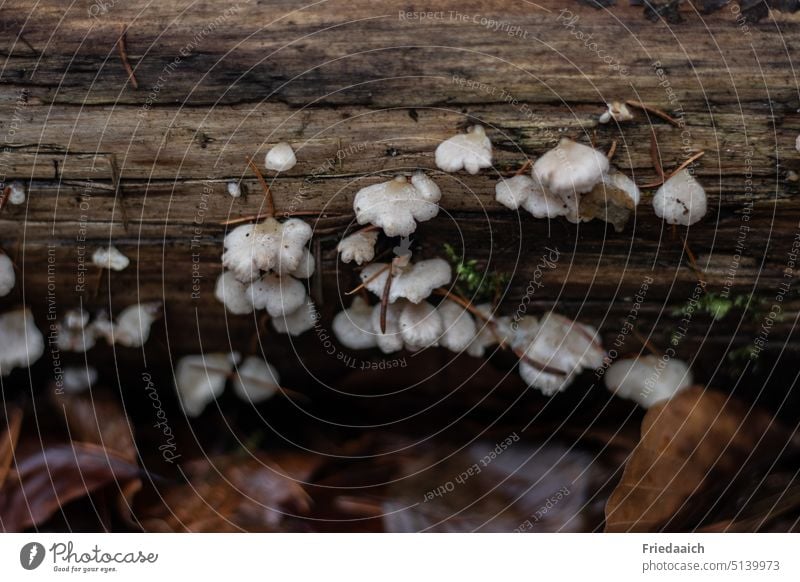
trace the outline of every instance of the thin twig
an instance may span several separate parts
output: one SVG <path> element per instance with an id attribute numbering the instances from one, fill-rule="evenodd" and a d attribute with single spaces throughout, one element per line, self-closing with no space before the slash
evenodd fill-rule
<path id="1" fill-rule="evenodd" d="M 662 181 L 640 186 L 643 188 L 651 188 L 659 186 L 676 175 L 678 173 L 686 168 L 691 164 L 699 159 L 705 155 L 705 151 L 701 151 L 689 158 L 680 165 L 668 175 L 663 177 Z"/>
<path id="2" fill-rule="evenodd" d="M 610 148 L 607 154 L 607 158 L 609 161 L 612 160 L 616 152 L 617 146 L 617 140 L 613 140 Z"/>
<path id="3" fill-rule="evenodd" d="M 531 160 L 529 159 L 525 161 L 525 163 L 515 172 L 514 176 L 517 176 L 525 174 L 530 168 L 532 164 Z"/>
<path id="4" fill-rule="evenodd" d="M 676 127 L 681 127 L 681 123 L 662 110 L 638 101 L 632 100 L 627 100 L 625 104 L 644 110 L 657 116 Z"/>
<path id="5" fill-rule="evenodd" d="M 696 259 L 695 255 L 689 246 L 686 238 L 683 238 L 683 247 L 689 261 L 690 266 L 701 283 L 704 281 L 704 272 L 699 266 Z"/>
<path id="6" fill-rule="evenodd" d="M 390 268 L 392 264 L 387 264 L 367 279 L 363 281 L 360 285 L 350 291 L 345 293 L 346 296 L 350 296 L 358 292 L 363 288 L 376 279 Z"/>
<path id="7" fill-rule="evenodd" d="M 117 43 L 120 57 L 129 79 L 134 89 L 138 89 L 138 83 L 133 70 L 129 62 L 127 53 L 126 42 L 127 27 L 125 25 L 121 25 L 121 32 Z"/>
<path id="8" fill-rule="evenodd" d="M 652 165 L 662 182 L 664 181 L 664 171 L 660 161 L 660 151 L 654 129 L 651 126 L 650 156 Z"/>
<path id="9" fill-rule="evenodd" d="M 381 298 L 380 319 L 380 327 L 382 335 L 386 333 L 386 319 L 389 300 L 390 291 L 393 278 L 394 268 L 393 269 L 394 264 L 392 263 L 389 269 Z"/>
<path id="10" fill-rule="evenodd" d="M 271 191 L 262 174 L 252 159 L 248 157 L 247 160 L 248 164 L 256 175 L 264 190 L 267 207 L 266 215 L 270 218 L 275 217 L 275 206 Z"/>
<path id="11" fill-rule="evenodd" d="M 115 154 L 111 154 L 107 157 L 109 165 L 112 185 L 114 190 L 114 199 L 119 201 L 123 223 L 123 227 L 127 233 L 129 225 L 123 190 L 121 185 L 120 176 Z"/>

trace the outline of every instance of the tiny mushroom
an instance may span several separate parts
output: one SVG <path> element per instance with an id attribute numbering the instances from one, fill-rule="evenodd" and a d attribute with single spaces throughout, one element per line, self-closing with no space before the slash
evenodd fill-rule
<path id="1" fill-rule="evenodd" d="M 491 167 L 492 161 L 492 145 L 482 125 L 476 125 L 469 128 L 466 134 L 458 134 L 442 142 L 437 148 L 435 154 L 435 160 L 437 167 L 446 172 L 454 172 L 464 169 L 471 174 L 477 174 L 481 169 Z"/>
<path id="2" fill-rule="evenodd" d="M 605 384 L 615 395 L 632 400 L 645 408 L 649 408 L 655 404 L 669 399 L 693 383 L 693 376 L 687 364 L 674 358 L 666 360 L 654 355 L 647 355 L 639 358 L 620 360 L 611 365 L 605 374 Z"/>
<path id="3" fill-rule="evenodd" d="M 227 380 L 240 356 L 238 353 L 217 353 L 185 356 L 179 360 L 175 373 L 176 389 L 181 403 L 186 414 L 191 417 L 198 417 L 208 404 L 222 394 Z"/>
<path id="4" fill-rule="evenodd" d="M 443 332 L 439 340 L 439 344 L 443 347 L 451 351 L 458 353 L 467 349 L 472 343 L 475 338 L 477 331 L 476 322 L 468 311 L 458 304 L 450 300 L 444 300 L 437 308 L 442 320 Z"/>
<path id="5" fill-rule="evenodd" d="M 440 257 L 402 266 L 394 266 L 395 271 L 388 298 L 389 303 L 393 303 L 402 297 L 413 303 L 418 303 L 429 297 L 433 290 L 450 283 L 452 276 L 451 265 Z M 373 263 L 362 269 L 361 278 L 368 290 L 380 297 L 382 296 L 390 268 L 389 264 Z"/>
<path id="6" fill-rule="evenodd" d="M 100 268 L 117 271 L 121 271 L 129 266 L 130 260 L 114 246 L 112 245 L 106 248 L 99 248 L 95 250 L 92 256 L 92 260 L 93 264 Z"/>
<path id="7" fill-rule="evenodd" d="M 95 346 L 97 333 L 94 326 L 88 326 L 90 317 L 88 312 L 82 309 L 74 309 L 66 312 L 61 322 L 56 324 L 57 339 L 56 344 L 58 348 L 65 351 L 80 352 L 85 352 Z"/>
<path id="8" fill-rule="evenodd" d="M 270 149 L 265 158 L 265 164 L 266 168 L 273 171 L 282 172 L 287 171 L 294 167 L 297 161 L 295 154 L 291 146 L 285 142 L 281 142 Z"/>
<path id="9" fill-rule="evenodd" d="M 238 198 L 242 196 L 242 191 L 240 183 L 232 180 L 227 183 L 227 191 L 230 196 L 234 198 Z"/>
<path id="10" fill-rule="evenodd" d="M 238 366 L 232 384 L 235 393 L 241 400 L 255 404 L 265 401 L 275 395 L 280 390 L 280 380 L 277 370 L 269 363 L 258 357 L 251 356 L 246 358 L 242 364 Z"/>
<path id="11" fill-rule="evenodd" d="M 444 331 L 442 317 L 435 307 L 426 301 L 418 303 L 407 303 L 401 312 L 399 318 L 399 326 L 403 341 L 408 349 L 415 350 L 438 345 L 438 341 Z"/>
<path id="12" fill-rule="evenodd" d="M 302 282 L 288 275 L 280 277 L 272 273 L 267 273 L 250 285 L 247 291 L 251 303 L 256 310 L 265 309 L 271 317 L 284 317 L 294 312 L 304 304 L 306 299 L 306 289 Z"/>
<path id="13" fill-rule="evenodd" d="M 151 326 L 160 315 L 162 305 L 158 302 L 149 302 L 132 305 L 123 310 L 112 325 L 110 331 L 110 341 L 126 347 L 142 347 L 147 341 L 150 334 Z"/>
<path id="14" fill-rule="evenodd" d="M 61 383 L 56 387 L 62 387 L 65 392 L 71 394 L 81 393 L 89 389 L 96 383 L 98 376 L 98 372 L 96 368 L 88 366 L 68 366 L 64 368 Z"/>
<path id="15" fill-rule="evenodd" d="M 687 226 L 694 224 L 705 216 L 707 209 L 707 203 L 705 191 L 688 169 L 683 169 L 671 177 L 656 191 L 652 202 L 655 214 L 669 224 L 675 224 Z"/>
<path id="16" fill-rule="evenodd" d="M 386 308 L 386 326 L 385 331 L 381 331 L 381 304 L 373 306 L 371 321 L 373 330 L 378 348 L 385 354 L 396 352 L 402 349 L 404 345 L 404 341 L 401 334 L 399 321 L 401 313 L 408 302 L 401 300 L 395 303 L 389 304 Z"/>
<path id="17" fill-rule="evenodd" d="M 282 317 L 274 317 L 270 319 L 273 327 L 278 333 L 287 334 L 293 336 L 298 336 L 314 327 L 319 317 L 317 310 L 314 304 L 311 300 L 307 300 L 305 304 L 294 311 Z"/>
<path id="18" fill-rule="evenodd" d="M 515 210 L 522 207 L 537 218 L 553 218 L 565 215 L 567 211 L 567 207 L 560 197 L 553 194 L 542 185 L 540 181 L 525 175 L 520 175 L 505 179 L 501 179 L 496 185 L 495 189 L 497 201 L 510 209 Z"/>
<path id="19" fill-rule="evenodd" d="M 612 119 L 618 122 L 628 121 L 634 118 L 626 103 L 617 101 L 613 101 L 606 104 L 608 110 L 601 115 L 598 123 L 605 124 L 612 120 Z"/>
<path id="20" fill-rule="evenodd" d="M 4 253 L 0 252 L 0 297 L 8 295 L 15 286 L 16 279 L 14 267 L 13 263 L 9 257 Z"/>
<path id="21" fill-rule="evenodd" d="M 247 292 L 248 287 L 237 279 L 233 273 L 229 271 L 224 271 L 218 278 L 215 287 L 215 296 L 225 307 L 230 313 L 239 315 L 252 313 L 254 309 L 253 305 Z"/>
<path id="22" fill-rule="evenodd" d="M 26 199 L 26 191 L 23 183 L 19 181 L 15 181 L 8 185 L 8 203 L 15 205 L 20 205 L 24 203 Z"/>
<path id="23" fill-rule="evenodd" d="M 19 308 L 0 315 L 0 347 L 0 376 L 8 376 L 14 368 L 28 368 L 43 355 L 45 346 L 44 339 L 36 325 L 31 312 L 28 308 Z"/>
<path id="24" fill-rule="evenodd" d="M 362 297 L 356 297 L 349 308 L 336 314 L 332 323 L 332 330 L 341 344 L 350 349 L 367 349 L 377 346 L 377 337 L 372 324 L 373 309 Z"/>
<path id="25" fill-rule="evenodd" d="M 354 261 L 359 265 L 373 260 L 378 236 L 377 230 L 365 230 L 363 229 L 342 239 L 337 246 L 337 250 L 341 259 L 345 264 Z"/>
<path id="26" fill-rule="evenodd" d="M 354 208 L 358 223 L 362 225 L 372 224 L 383 229 L 387 236 L 408 236 L 415 231 L 417 223 L 429 220 L 437 215 L 439 210 L 438 203 L 441 197 L 441 192 L 438 186 L 422 172 L 417 172 L 412 175 L 410 183 L 402 174 L 392 180 L 365 187 L 356 194 L 354 201 Z"/>
<path id="27" fill-rule="evenodd" d="M 547 152 L 534 163 L 532 173 L 533 177 L 539 180 L 543 186 L 562 198 L 567 203 L 576 199 L 578 195 L 591 191 L 594 186 L 602 181 L 603 177 L 609 170 L 609 161 L 605 154 L 593 148 L 573 141 L 567 138 L 562 138 L 557 146 Z"/>

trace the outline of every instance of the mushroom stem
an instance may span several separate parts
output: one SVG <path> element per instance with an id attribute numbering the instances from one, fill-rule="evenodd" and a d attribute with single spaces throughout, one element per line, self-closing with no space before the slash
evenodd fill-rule
<path id="1" fill-rule="evenodd" d="M 389 269 L 381 298 L 380 321 L 380 327 L 382 335 L 386 333 L 386 321 L 389 296 L 394 273 L 394 261 L 393 259 Z"/>
<path id="2" fill-rule="evenodd" d="M 382 268 L 370 277 L 355 288 L 345 293 L 346 297 L 352 295 L 358 292 L 371 282 L 377 278 L 391 267 L 391 264 L 387 264 Z"/>
<path id="3" fill-rule="evenodd" d="M 641 188 L 651 188 L 660 186 L 668 180 L 686 168 L 691 164 L 699 159 L 705 155 L 705 151 L 701 151 L 686 160 L 681 164 L 667 176 L 663 176 L 663 169 L 662 172 L 662 179 L 661 181 L 643 185 Z"/>
<path id="4" fill-rule="evenodd" d="M 638 108 L 655 115 L 666 121 L 676 127 L 681 127 L 681 123 L 662 110 L 638 101 L 632 100 L 627 100 L 625 103 L 631 106 Z"/>
<path id="5" fill-rule="evenodd" d="M 123 23 L 120 27 L 120 35 L 117 42 L 120 58 L 133 88 L 138 90 L 138 82 L 128 59 L 126 43 L 127 28 Z"/>
<path id="6" fill-rule="evenodd" d="M 264 190 L 265 198 L 267 209 L 265 214 L 267 218 L 272 218 L 275 214 L 275 209 L 274 202 L 271 191 L 261 172 L 251 158 L 247 158 L 248 164 L 256 175 Z"/>

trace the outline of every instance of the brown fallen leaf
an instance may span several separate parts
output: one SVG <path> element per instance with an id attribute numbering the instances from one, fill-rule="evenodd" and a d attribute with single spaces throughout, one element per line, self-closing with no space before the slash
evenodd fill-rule
<path id="1" fill-rule="evenodd" d="M 309 496 L 299 482 L 307 478 L 306 470 L 312 465 L 296 466 L 299 471 L 291 473 L 264 455 L 242 457 L 236 453 L 191 461 L 182 466 L 188 482 L 172 484 L 160 489 L 157 496 L 146 499 L 137 499 L 137 517 L 147 532 L 234 532 L 241 531 L 258 532 L 281 531 L 285 511 L 305 513 L 311 508 Z"/>
<path id="2" fill-rule="evenodd" d="M 18 532 L 44 522 L 63 506 L 71 501 L 85 496 L 114 482 L 122 483 L 139 478 L 141 471 L 137 465 L 94 444 L 74 442 L 76 443 L 46 446 L 23 457 L 17 455 L 15 468 L 10 470 L 0 495 L 0 525 L 5 532 Z"/>
<path id="3" fill-rule="evenodd" d="M 7 425 L 0 438 L 0 491 L 2 491 L 3 484 L 9 472 L 12 462 L 14 458 L 14 454 L 19 435 L 22 419 L 22 410 L 16 407 L 10 407 L 6 420 Z"/>
<path id="4" fill-rule="evenodd" d="M 626 464 L 622 479 L 610 496 L 606 508 L 606 532 L 675 530 L 686 527 L 693 507 L 703 506 L 697 499 L 708 497 L 730 482 L 748 460 L 764 461 L 764 455 L 779 440 L 780 430 L 766 413 L 758 410 L 750 411 L 747 405 L 725 394 L 695 386 L 686 390 L 670 400 L 649 409 L 642 423 L 642 438 Z"/>
<path id="5" fill-rule="evenodd" d="M 628 221 L 635 207 L 629 195 L 625 191 L 602 182 L 587 193 L 580 197 L 579 215 L 582 220 L 587 221 L 597 218 L 611 224 L 617 232 L 621 232 Z"/>

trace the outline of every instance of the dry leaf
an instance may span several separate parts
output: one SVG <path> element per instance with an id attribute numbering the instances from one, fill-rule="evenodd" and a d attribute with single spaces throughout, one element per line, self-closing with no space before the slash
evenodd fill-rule
<path id="1" fill-rule="evenodd" d="M 94 444 L 82 443 L 72 443 L 45 447 L 22 458 L 17 456 L 15 469 L 10 471 L 0 495 L 0 523 L 5 532 L 18 532 L 43 522 L 52 516 L 59 508 L 73 500 L 86 496 L 103 487 L 115 482 L 121 485 L 139 477 L 140 469 L 137 465 Z"/>
<path id="2" fill-rule="evenodd" d="M 725 394 L 693 386 L 670 400 L 649 409 L 642 422 L 642 438 L 627 463 L 621 480 L 609 499 L 606 509 L 606 530 L 613 532 L 674 530 L 684 525 L 691 507 L 704 506 L 696 500 L 727 484 L 748 460 L 764 461 L 763 452 L 754 452 L 757 446 L 766 451 L 779 432 L 768 415 L 760 411 L 749 411 L 747 406 Z"/>
<path id="3" fill-rule="evenodd" d="M 579 210 L 580 219 L 587 221 L 596 218 L 612 225 L 616 232 L 621 232 L 627 223 L 635 207 L 629 195 L 622 190 L 601 182 L 588 193 L 581 196 Z"/>

